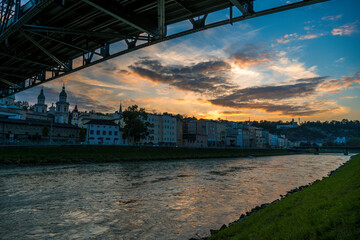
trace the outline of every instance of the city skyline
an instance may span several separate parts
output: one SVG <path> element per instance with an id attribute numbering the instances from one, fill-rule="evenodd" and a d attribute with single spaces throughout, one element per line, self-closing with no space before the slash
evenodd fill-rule
<path id="1" fill-rule="evenodd" d="M 55 101 L 64 82 L 72 108 L 77 104 L 82 111 L 96 110 L 102 112 L 113 112 L 118 109 L 120 100 L 126 106 L 136 104 L 148 111 L 168 112 L 201 118 L 223 119 L 243 121 L 250 117 L 254 120 L 283 120 L 300 117 L 305 120 L 360 119 L 359 99 L 360 93 L 360 59 L 358 42 L 360 42 L 359 25 L 359 18 L 356 11 L 360 6 L 359 2 L 349 0 L 345 1 L 335 0 L 323 3 L 248 20 L 194 34 L 162 43 L 119 57 L 28 90 L 16 95 L 17 100 L 26 101 L 35 105 L 38 94 L 43 86 L 47 104 Z M 255 1 L 255 8 L 274 7 L 275 2 L 263 1 Z M 181 23 L 168 29 L 185 27 Z M 280 0 L 277 4 L 291 2 Z M 218 12 L 219 16 L 225 12 Z"/>

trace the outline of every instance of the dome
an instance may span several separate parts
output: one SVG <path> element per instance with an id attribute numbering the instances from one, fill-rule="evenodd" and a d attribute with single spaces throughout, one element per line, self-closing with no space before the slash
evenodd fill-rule
<path id="1" fill-rule="evenodd" d="M 45 95 L 44 97 L 43 89 L 41 89 L 41 91 L 39 95 L 38 96 L 38 100 L 45 100 Z"/>
<path id="2" fill-rule="evenodd" d="M 64 85 L 60 94 L 60 97 L 67 97 L 67 95 L 65 91 L 65 87 Z"/>

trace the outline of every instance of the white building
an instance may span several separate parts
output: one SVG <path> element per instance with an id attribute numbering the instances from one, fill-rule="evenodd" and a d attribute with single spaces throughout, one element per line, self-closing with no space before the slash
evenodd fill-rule
<path id="1" fill-rule="evenodd" d="M 40 94 L 38 96 L 38 101 L 36 105 L 35 103 L 34 110 L 37 113 L 47 113 L 47 105 L 45 103 L 45 96 L 43 90 L 44 89 L 41 89 Z"/>
<path id="2" fill-rule="evenodd" d="M 345 144 L 346 142 L 346 138 L 344 137 L 340 138 L 342 137 L 336 137 L 338 138 L 334 140 L 334 143 L 339 144 Z"/>
<path id="3" fill-rule="evenodd" d="M 103 120 L 93 119 L 89 121 L 83 126 L 85 126 L 87 131 L 86 140 L 87 144 L 91 144 L 112 145 L 128 145 L 128 142 L 122 138 L 123 131 L 119 128 L 119 125 L 115 124 L 113 121 L 109 120 Z"/>
<path id="4" fill-rule="evenodd" d="M 65 86 L 64 84 L 61 92 L 59 95 L 59 100 L 60 101 L 56 102 L 55 116 L 55 123 L 59 123 L 68 124 L 69 122 L 69 103 L 65 100 L 67 99 L 67 95 L 65 91 Z"/>
<path id="5" fill-rule="evenodd" d="M 25 119 L 26 117 L 26 115 L 25 110 L 15 105 L 15 95 L 11 95 L 9 96 L 4 98 L 0 98 L 0 117 L 3 117 L 11 119 Z"/>
<path id="6" fill-rule="evenodd" d="M 148 119 L 146 121 L 150 123 L 149 130 L 149 136 L 142 140 L 142 143 L 146 144 L 155 145 L 172 146 L 176 146 L 177 138 L 177 120 L 176 118 L 166 114 L 162 115 L 158 114 L 148 114 Z"/>

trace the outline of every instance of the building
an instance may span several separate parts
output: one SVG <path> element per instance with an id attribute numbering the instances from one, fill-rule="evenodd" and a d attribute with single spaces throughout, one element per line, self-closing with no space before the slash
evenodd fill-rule
<path id="1" fill-rule="evenodd" d="M 37 113 L 41 113 L 46 114 L 47 112 L 47 105 L 45 103 L 45 96 L 43 90 L 44 89 L 41 89 L 40 94 L 38 96 L 38 101 L 36 105 L 35 103 L 34 110 Z"/>
<path id="2" fill-rule="evenodd" d="M 10 142 L 22 144 L 30 144 L 34 143 L 41 144 L 74 144 L 79 142 L 79 128 L 69 124 L 57 124 L 52 121 L 41 120 L 33 119 L 28 119 L 24 120 L 18 119 L 0 118 L 0 142 L 3 144 Z"/>
<path id="3" fill-rule="evenodd" d="M 12 95 L 4 98 L 0 98 L 0 117 L 3 117 L 13 119 L 26 119 L 26 111 L 20 107 L 15 105 L 15 95 Z"/>
<path id="4" fill-rule="evenodd" d="M 177 142 L 178 140 L 177 136 L 178 132 L 177 124 L 178 122 L 176 118 L 168 114 L 148 114 L 147 122 L 150 124 L 148 128 L 150 134 L 144 139 L 140 141 L 146 145 L 172 146 L 177 146 Z"/>
<path id="5" fill-rule="evenodd" d="M 199 121 L 205 121 L 206 128 L 206 132 L 208 145 L 210 147 L 215 147 L 217 142 L 216 140 L 217 130 L 216 128 L 217 126 L 216 122 L 212 120 L 208 120 L 202 119 Z"/>
<path id="6" fill-rule="evenodd" d="M 59 100 L 60 101 L 56 102 L 55 116 L 55 123 L 66 124 L 70 123 L 69 122 L 69 106 L 70 104 L 66 101 L 67 99 L 67 95 L 65 91 L 65 83 L 62 88 L 62 90 L 59 95 Z"/>
<path id="7" fill-rule="evenodd" d="M 86 138 L 86 143 L 88 144 L 103 145 L 128 145 L 128 141 L 122 138 L 123 132 L 117 124 L 110 120 L 105 120 L 93 119 L 89 121 L 84 125 L 87 131 Z"/>
<path id="8" fill-rule="evenodd" d="M 76 104 L 75 107 L 71 114 L 71 124 L 77 126 L 79 125 L 79 112 Z"/>
<path id="9" fill-rule="evenodd" d="M 227 130 L 227 125 L 226 121 L 217 121 L 216 124 L 216 146 L 218 146 L 222 147 L 226 145 L 226 139 L 228 131 Z"/>
<path id="10" fill-rule="evenodd" d="M 256 128 L 255 130 L 256 140 L 255 147 L 258 148 L 264 148 L 265 146 L 265 138 L 263 136 L 262 132 L 262 128 Z"/>
<path id="11" fill-rule="evenodd" d="M 178 147 L 182 147 L 183 145 L 183 124 L 182 119 L 178 118 L 176 118 L 176 124 L 177 132 L 176 136 L 177 140 L 176 141 L 176 146 Z"/>
<path id="12" fill-rule="evenodd" d="M 195 118 L 185 118 L 187 119 L 183 119 L 183 146 L 186 147 L 197 147 L 201 148 L 209 146 L 208 145 L 208 138 L 206 128 L 206 121 L 202 120 L 202 121 L 198 120 Z"/>
<path id="13" fill-rule="evenodd" d="M 334 143 L 339 144 L 345 144 L 346 142 L 346 138 L 344 137 L 337 137 L 334 141 Z"/>

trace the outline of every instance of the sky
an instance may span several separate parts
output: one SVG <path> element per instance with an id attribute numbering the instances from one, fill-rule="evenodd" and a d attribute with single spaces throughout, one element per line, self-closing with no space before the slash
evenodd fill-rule
<path id="1" fill-rule="evenodd" d="M 347 119 L 360 120 L 360 22 L 360 0 L 332 0 L 330 1 L 255 18 L 207 30 L 154 45 L 110 60 L 22 92 L 16 95 L 16 100 L 27 101 L 34 105 L 42 87 L 49 107 L 57 101 L 63 84 L 65 83 L 71 110 L 77 103 L 79 111 L 113 112 L 118 110 L 120 101 L 124 109 L 134 103 L 150 112 L 161 113 L 165 112 L 200 118 L 238 121 L 251 120 L 287 121 L 293 118 L 303 121 L 325 121 Z M 253 5 L 256 11 L 297 1 L 277 0 L 255 0 Z M 228 9 L 209 16 L 207 22 L 228 18 Z M 190 22 L 184 22 L 169 26 L 168 33 L 191 27 Z M 235 15 L 240 15 L 239 11 L 235 10 Z"/>

